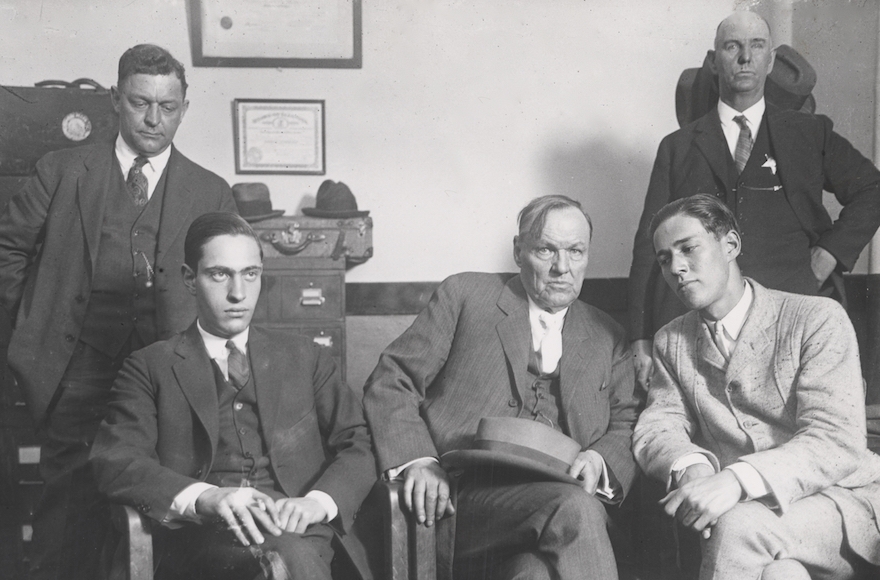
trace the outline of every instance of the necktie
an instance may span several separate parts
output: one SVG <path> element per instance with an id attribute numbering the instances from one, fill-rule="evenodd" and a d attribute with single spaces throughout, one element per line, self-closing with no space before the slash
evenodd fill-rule
<path id="1" fill-rule="evenodd" d="M 724 337 L 724 328 L 721 321 L 715 321 L 713 327 L 713 339 L 716 345 L 725 359 L 725 361 L 729 361 L 730 357 L 730 352 L 727 347 Z"/>
<path id="2" fill-rule="evenodd" d="M 540 326 L 544 332 L 539 348 L 539 353 L 541 356 L 541 365 L 543 373 L 550 373 L 555 370 L 561 357 L 562 351 L 562 340 L 561 333 L 554 323 L 546 316 L 542 314 L 539 317 Z"/>
<path id="3" fill-rule="evenodd" d="M 241 389 L 247 382 L 249 378 L 249 367 L 247 357 L 236 346 L 232 340 L 227 340 L 226 347 L 228 351 L 227 365 L 229 378 L 233 386 L 237 389 Z"/>
<path id="4" fill-rule="evenodd" d="M 740 131 L 735 150 L 735 161 L 738 173 L 741 174 L 749 158 L 753 145 L 751 132 L 748 126 L 744 115 L 734 116 L 734 120 L 740 127 Z"/>
<path id="5" fill-rule="evenodd" d="M 144 206 L 148 200 L 148 181 L 142 170 L 143 167 L 148 161 L 147 157 L 139 156 L 135 159 L 130 169 L 126 183 L 128 189 L 134 200 L 135 204 L 139 207 Z"/>

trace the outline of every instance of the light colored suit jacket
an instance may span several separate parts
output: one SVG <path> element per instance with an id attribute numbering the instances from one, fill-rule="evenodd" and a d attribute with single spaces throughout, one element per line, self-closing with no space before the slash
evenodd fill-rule
<path id="1" fill-rule="evenodd" d="M 113 500 L 134 506 L 142 513 L 160 522 L 165 518 L 175 496 L 192 483 L 205 480 L 211 469 L 219 438 L 219 406 L 213 366 L 194 322 L 185 332 L 135 352 L 126 361 L 114 385 L 108 414 L 96 437 L 90 458 L 100 490 Z M 332 358 L 306 338 L 251 326 L 248 349 L 262 430 L 271 468 L 287 497 L 300 497 L 314 488 L 330 495 L 340 511 L 335 529 L 366 579 L 369 575 L 363 548 L 349 533 L 356 513 L 376 479 L 376 467 L 361 404 L 353 391 L 342 381 Z"/>
<path id="2" fill-rule="evenodd" d="M 516 417 L 522 414 L 524 396 L 529 392 L 532 380 L 527 370 L 531 343 L 527 296 L 518 275 L 506 281 L 504 274 L 463 273 L 446 279 L 410 328 L 386 349 L 366 384 L 364 402 L 382 472 L 420 457 L 438 456 L 450 450 L 470 448 L 481 417 Z M 599 451 L 626 493 L 637 471 L 631 451 L 632 428 L 636 414 L 636 402 L 633 397 L 634 378 L 630 351 L 622 328 L 602 311 L 577 300 L 569 308 L 563 328 L 563 352 L 560 365 L 561 417 L 569 435 L 585 448 Z"/>
<path id="3" fill-rule="evenodd" d="M 114 152 L 114 141 L 51 152 L 37 162 L 36 173 L 12 199 L 0 217 L 0 305 L 14 322 L 14 331 L 10 341 L 8 359 L 35 419 L 40 422 L 67 366 L 81 332 L 91 290 L 91 281 L 99 251 L 106 196 L 120 170 Z M 165 339 L 186 328 L 196 315 L 195 302 L 180 282 L 184 240 L 188 227 L 197 216 L 213 211 L 237 211 L 228 184 L 218 176 L 192 162 L 173 148 L 165 171 L 166 186 L 157 239 L 154 289 L 158 339 Z"/>
<path id="4" fill-rule="evenodd" d="M 740 460 L 753 466 L 768 484 L 782 512 L 799 499 L 822 492 L 836 502 L 844 518 L 848 542 L 855 551 L 873 563 L 880 563 L 880 536 L 874 514 L 880 514 L 880 457 L 867 450 L 864 393 L 856 336 L 845 310 L 829 298 L 803 296 L 766 289 L 750 279 L 755 298 L 734 350 L 727 365 L 699 313 L 695 310 L 674 320 L 656 333 L 654 347 L 654 369 L 647 405 L 635 428 L 634 451 L 640 466 L 651 476 L 666 482 L 674 461 L 690 453 L 703 453 L 718 470 Z"/>

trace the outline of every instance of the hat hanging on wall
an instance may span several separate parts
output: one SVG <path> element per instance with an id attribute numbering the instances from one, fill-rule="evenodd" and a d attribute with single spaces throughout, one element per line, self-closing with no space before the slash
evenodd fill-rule
<path id="1" fill-rule="evenodd" d="M 573 464 L 581 449 L 580 444 L 562 433 L 540 422 L 521 418 L 492 417 L 480 419 L 472 448 L 449 451 L 441 456 L 441 462 L 444 466 L 458 468 L 481 467 L 507 467 L 526 471 L 548 480 L 571 483 L 580 485 L 580 481 L 568 475 L 568 469 Z"/>
<path id="2" fill-rule="evenodd" d="M 358 210 L 356 199 L 347 185 L 342 182 L 335 182 L 331 180 L 325 180 L 319 187 L 316 197 L 316 203 L 314 208 L 302 208 L 302 212 L 307 216 L 329 218 L 347 218 L 364 217 L 369 214 L 369 210 Z"/>
<path id="3" fill-rule="evenodd" d="M 783 44 L 777 47 L 775 62 L 772 70 L 767 77 L 764 92 L 766 101 L 780 108 L 799 110 L 810 113 L 815 112 L 816 104 L 812 91 L 817 79 L 816 72 L 806 59 L 791 46 Z M 688 124 L 703 116 L 716 106 L 719 97 L 717 76 L 711 71 L 711 62 L 714 58 L 714 51 L 709 49 L 700 68 L 685 69 L 680 76 L 675 93 L 676 114 L 680 127 Z"/>
<path id="4" fill-rule="evenodd" d="M 251 183 L 239 183 L 232 186 L 232 191 L 240 216 L 249 222 L 256 222 L 267 219 L 280 216 L 284 214 L 284 210 L 273 210 L 268 187 L 264 183 L 258 182 Z"/>

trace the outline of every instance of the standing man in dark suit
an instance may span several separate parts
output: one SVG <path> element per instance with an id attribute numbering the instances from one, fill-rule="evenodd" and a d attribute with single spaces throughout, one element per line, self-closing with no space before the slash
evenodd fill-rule
<path id="1" fill-rule="evenodd" d="M 521 273 L 509 280 L 498 274 L 466 273 L 447 278 L 409 329 L 386 349 L 365 386 L 364 406 L 375 441 L 380 468 L 388 477 L 403 477 L 407 504 L 427 526 L 446 515 L 455 514 L 454 568 L 457 576 L 506 578 L 525 573 L 541 578 L 617 578 L 617 569 L 606 526 L 607 516 L 603 502 L 617 504 L 629 490 L 636 472 L 630 445 L 637 404 L 632 395 L 634 382 L 630 353 L 623 330 L 608 315 L 578 300 L 587 267 L 592 224 L 578 202 L 556 195 L 534 199 L 519 214 L 519 232 L 512 248 Z M 582 447 L 568 474 L 582 479 L 582 486 L 546 481 L 502 471 L 466 474 L 459 486 L 456 506 L 449 499 L 449 477 L 437 460 L 444 452 L 471 448 L 481 417 L 517 417 L 541 421 L 577 441 Z"/>
<path id="2" fill-rule="evenodd" d="M 99 486 L 113 500 L 131 505 L 166 527 L 156 530 L 160 575 L 178 578 L 256 578 L 262 571 L 269 580 L 329 580 L 333 537 L 341 537 L 345 546 L 354 541 L 348 536 L 355 514 L 376 479 L 375 463 L 360 401 L 340 378 L 339 370 L 327 353 L 306 338 L 249 326 L 261 289 L 262 249 L 256 234 L 240 216 L 221 212 L 202 215 L 190 227 L 185 244 L 184 284 L 197 301 L 198 317 L 185 332 L 136 352 L 126 361 L 113 388 L 108 414 L 95 440 L 92 458 Z"/>
<path id="3" fill-rule="evenodd" d="M 14 325 L 7 358 L 37 425 L 45 434 L 39 467 L 46 486 L 33 520 L 32 578 L 95 578 L 108 521 L 106 503 L 97 492 L 87 461 L 91 441 L 105 413 L 110 388 L 121 363 L 131 351 L 182 330 L 195 314 L 195 303 L 175 279 L 183 260 L 183 236 L 194 218 L 209 211 L 236 209 L 227 182 L 185 158 L 171 143 L 187 109 L 184 67 L 161 47 L 140 44 L 126 51 L 119 60 L 118 84 L 111 91 L 112 102 L 119 115 L 119 134 L 115 141 L 49 153 L 37 163 L 36 175 L 12 198 L 0 219 L 0 303 Z"/>
<path id="4" fill-rule="evenodd" d="M 774 64 L 775 52 L 767 22 L 754 13 L 739 10 L 721 22 L 716 32 L 713 70 L 718 76 L 720 97 L 716 110 L 666 137 L 659 146 L 635 243 L 629 281 L 630 332 L 639 383 L 645 386 L 651 371 L 651 344 L 653 333 L 686 309 L 662 280 L 654 256 L 649 226 L 652 216 L 669 201 L 702 193 L 716 195 L 732 209 L 742 227 L 742 252 L 739 260 L 743 273 L 770 288 L 805 294 L 830 294 L 836 280 L 838 293 L 842 289 L 839 272 L 850 270 L 880 224 L 880 172 L 846 140 L 832 130 L 832 122 L 825 116 L 779 109 L 764 101 L 765 81 Z M 834 193 L 844 208 L 834 222 L 822 204 L 823 189 Z"/>

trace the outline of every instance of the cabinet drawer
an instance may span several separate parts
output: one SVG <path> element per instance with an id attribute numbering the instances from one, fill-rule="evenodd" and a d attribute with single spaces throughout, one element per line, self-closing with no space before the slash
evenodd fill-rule
<path id="1" fill-rule="evenodd" d="M 258 322 L 279 323 L 293 323 L 306 320 L 329 320 L 342 319 L 344 315 L 344 276 L 334 273 L 280 273 L 274 271 L 264 272 L 261 296 L 255 312 L 254 320 Z"/>

